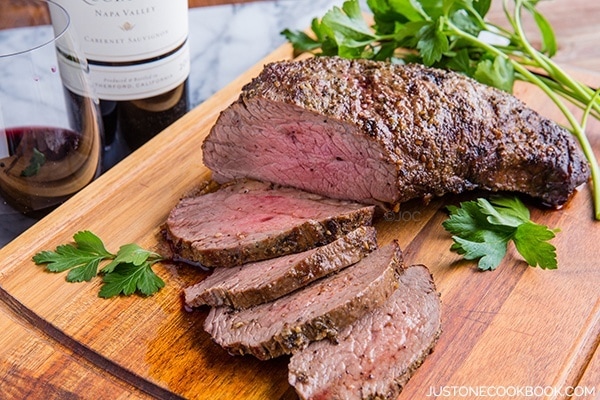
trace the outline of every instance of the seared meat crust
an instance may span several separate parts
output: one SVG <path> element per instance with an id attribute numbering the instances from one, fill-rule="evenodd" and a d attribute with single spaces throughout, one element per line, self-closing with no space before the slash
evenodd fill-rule
<path id="1" fill-rule="evenodd" d="M 203 146 L 204 161 L 218 181 L 247 177 L 288 185 L 331 197 L 374 203 L 396 203 L 419 197 L 426 198 L 478 188 L 493 191 L 511 191 L 524 193 L 554 207 L 564 204 L 577 187 L 589 179 L 589 166 L 570 132 L 532 110 L 515 97 L 456 73 L 417 65 L 397 65 L 366 60 L 348 60 L 335 57 L 317 57 L 303 60 L 267 64 L 259 76 L 245 86 L 238 100 L 223 111 Z"/>

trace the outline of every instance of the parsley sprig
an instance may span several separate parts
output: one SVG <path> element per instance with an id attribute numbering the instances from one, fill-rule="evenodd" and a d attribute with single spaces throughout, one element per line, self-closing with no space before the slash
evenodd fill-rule
<path id="1" fill-rule="evenodd" d="M 45 264 L 48 271 L 53 272 L 63 272 L 69 270 L 66 279 L 69 282 L 91 281 L 97 274 L 102 276 L 103 284 L 99 293 L 99 297 L 108 298 L 122 294 L 127 296 L 137 292 L 148 297 L 155 293 L 165 285 L 164 281 L 152 271 L 152 265 L 164 259 L 161 255 L 144 249 L 136 244 L 128 244 L 120 247 L 116 254 L 109 252 L 105 247 L 101 239 L 89 231 L 80 231 L 73 236 L 74 244 L 59 245 L 55 251 L 42 251 L 33 256 L 33 261 L 39 265 Z M 100 264 L 108 259 L 112 261 L 98 271 Z"/>
<path id="2" fill-rule="evenodd" d="M 482 198 L 472 201 L 461 202 L 460 207 L 452 206 L 447 207 L 450 212 L 450 218 L 443 222 L 443 227 L 452 234 L 453 244 L 450 248 L 468 260 L 479 259 L 478 267 L 483 270 L 493 270 L 497 268 L 506 254 L 508 243 L 512 240 L 517 250 L 528 264 L 533 267 L 538 266 L 544 269 L 557 269 L 556 248 L 549 242 L 559 230 L 552 230 L 547 227 L 530 221 L 530 212 L 517 197 L 512 198 L 496 197 L 488 200 Z"/>
<path id="3" fill-rule="evenodd" d="M 282 33 L 294 47 L 297 53 L 310 52 L 320 55 L 336 55 L 347 58 L 363 58 L 396 62 L 413 62 L 435 67 L 451 69 L 465 74 L 483 83 L 511 92 L 515 81 L 519 80 L 535 84 L 553 101 L 568 121 L 569 129 L 578 140 L 591 168 L 594 211 L 595 218 L 600 220 L 600 168 L 585 132 L 588 116 L 600 118 L 600 93 L 571 77 L 550 58 L 557 52 L 557 40 L 549 21 L 535 8 L 539 0 L 503 0 L 503 8 L 509 29 L 486 21 L 485 17 L 490 8 L 492 0 L 366 0 L 367 5 L 372 13 L 374 24 L 369 26 L 358 0 L 348 0 L 340 7 L 333 7 L 320 19 L 314 18 L 311 25 L 312 34 L 286 29 Z M 522 22 L 522 13 L 530 13 L 538 28 L 542 45 L 539 50 L 532 45 L 525 34 Z M 584 111 L 580 122 L 567 106 L 570 102 Z"/>

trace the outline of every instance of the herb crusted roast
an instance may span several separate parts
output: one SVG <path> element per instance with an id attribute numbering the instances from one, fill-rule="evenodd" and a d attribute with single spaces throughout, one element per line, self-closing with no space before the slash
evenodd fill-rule
<path id="1" fill-rule="evenodd" d="M 306 250 L 329 243 L 359 227 L 371 225 L 375 207 L 349 201 L 337 200 L 291 188 L 250 180 L 239 180 L 223 185 L 215 191 L 182 199 L 171 211 L 165 224 L 166 235 L 177 257 L 202 264 L 207 267 L 232 267 L 256 261 L 269 259 Z"/>
<path id="2" fill-rule="evenodd" d="M 432 350 L 437 341 L 441 331 L 441 301 L 429 271 L 425 266 L 415 265 L 402 270 L 399 279 L 399 287 L 386 302 L 350 325 L 339 333 L 336 343 L 326 340 L 315 342 L 292 356 L 289 365 L 289 382 L 295 388 L 301 399 L 392 399 L 396 398 L 408 380 Z"/>
<path id="3" fill-rule="evenodd" d="M 402 253 L 396 241 L 374 251 L 357 263 L 329 276 L 320 279 L 303 288 L 271 302 L 262 304 L 243 310 L 234 310 L 228 307 L 212 307 L 204 323 L 204 328 L 211 336 L 215 342 L 233 354 L 251 354 L 263 360 L 294 352 L 307 346 L 310 342 L 327 338 L 335 338 L 342 329 L 384 303 L 387 299 L 398 287 L 398 275 L 403 268 Z"/>
<path id="4" fill-rule="evenodd" d="M 238 100 L 222 112 L 203 145 L 204 164 L 213 171 L 213 178 L 220 182 L 245 177 L 291 186 L 330 197 L 348 199 L 372 204 L 385 203 L 393 204 L 420 197 L 426 198 L 478 188 L 494 191 L 512 191 L 524 193 L 555 207 L 566 203 L 576 187 L 588 180 L 589 168 L 581 151 L 569 132 L 530 109 L 513 96 L 456 73 L 414 65 L 397 65 L 366 60 L 350 60 L 334 57 L 314 57 L 299 61 L 286 61 L 268 64 L 258 76 L 245 86 Z"/>
<path id="5" fill-rule="evenodd" d="M 357 229 L 326 245 L 298 253 L 242 265 L 237 267 L 229 268 L 216 268 L 210 276 L 196 284 L 184 289 L 184 299 L 187 306 L 192 307 L 198 307 L 203 305 L 218 306 L 227 306 L 235 308 L 248 308 L 252 306 L 274 300 L 329 274 L 354 264 L 378 247 L 375 228 L 371 226 L 365 226 Z"/>

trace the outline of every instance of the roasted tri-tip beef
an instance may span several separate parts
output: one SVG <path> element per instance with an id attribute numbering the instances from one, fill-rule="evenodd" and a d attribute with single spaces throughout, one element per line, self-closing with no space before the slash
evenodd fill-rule
<path id="1" fill-rule="evenodd" d="M 400 286 L 384 305 L 367 314 L 340 332 L 336 343 L 326 340 L 311 343 L 308 347 L 292 355 L 289 365 L 289 382 L 296 390 L 301 399 L 395 399 L 409 379 L 433 348 L 441 331 L 441 308 L 440 299 L 428 269 L 420 265 L 409 267 L 402 272 L 399 278 Z"/>
<path id="2" fill-rule="evenodd" d="M 231 268 L 216 268 L 210 276 L 196 284 L 184 289 L 184 297 L 186 305 L 190 307 L 198 307 L 203 305 L 218 306 L 228 306 L 234 308 L 248 308 L 252 306 L 274 300 L 329 274 L 342 269 L 357 262 L 378 247 L 375 228 L 369 226 L 359 228 L 326 245 L 303 252 Z"/>
<path id="3" fill-rule="evenodd" d="M 299 252 L 329 243 L 341 236 L 361 226 L 371 225 L 375 207 L 348 201 L 336 200 L 295 189 L 257 181 L 243 180 L 224 185 L 215 191 L 197 196 L 182 199 L 170 213 L 165 225 L 167 238 L 171 244 L 175 256 L 210 267 L 231 267 L 247 263 Z"/>
<path id="4" fill-rule="evenodd" d="M 312 341 L 328 338 L 335 338 L 339 331 L 375 308 L 383 304 L 398 286 L 398 274 L 402 267 L 402 254 L 397 243 L 393 242 L 371 253 L 356 264 L 312 283 L 304 288 L 274 301 L 243 310 L 234 310 L 227 307 L 215 307 L 210 310 L 203 327 L 212 337 L 215 342 L 233 354 L 252 354 L 262 360 L 286 354 L 305 347 Z"/>
<path id="5" fill-rule="evenodd" d="M 428 198 L 478 188 L 493 191 L 512 191 L 527 194 L 551 206 L 559 206 L 566 202 L 577 187 L 589 178 L 589 167 L 580 149 L 570 133 L 555 123 L 541 116 L 512 95 L 477 82 L 460 74 L 416 65 L 401 65 L 365 60 L 350 60 L 334 57 L 316 57 L 297 61 L 269 63 L 260 74 L 244 87 L 239 99 L 222 112 L 203 145 L 204 164 L 212 170 L 214 179 L 221 182 L 234 178 L 247 177 L 291 186 L 331 197 L 370 203 L 398 203 L 414 198 Z"/>

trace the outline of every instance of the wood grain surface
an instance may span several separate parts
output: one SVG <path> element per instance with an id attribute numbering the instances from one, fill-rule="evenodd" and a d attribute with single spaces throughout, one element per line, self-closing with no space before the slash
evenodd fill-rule
<path id="1" fill-rule="evenodd" d="M 87 228 L 102 237 L 110 251 L 129 241 L 161 250 L 160 226 L 180 197 L 210 175 L 201 162 L 201 143 L 220 111 L 236 98 L 241 87 L 262 68 L 262 62 L 170 127 L 20 237 L 0 250 L 0 282 L 2 342 L 0 349 L 0 375 L 3 387 L 9 383 L 15 399 L 24 392 L 33 398 L 60 398 L 67 393 L 81 397 L 109 398 L 180 397 L 198 399 L 295 399 L 295 394 L 287 382 L 287 357 L 261 362 L 251 357 L 232 357 L 212 342 L 201 326 L 207 310 L 184 311 L 181 300 L 181 289 L 205 276 L 203 271 L 164 262 L 156 268 L 168 285 L 152 298 L 133 297 L 104 300 L 97 297 L 99 283 L 66 284 L 64 274 L 50 274 L 31 262 L 32 254 L 70 241 L 73 233 Z M 394 218 L 380 219 L 376 223 L 381 244 L 398 238 L 408 263 L 424 263 L 430 267 L 443 300 L 443 333 L 438 346 L 409 383 L 400 398 L 413 400 L 441 387 L 524 386 L 561 388 L 586 384 L 598 394 L 600 378 L 598 344 L 600 329 L 600 231 L 591 216 L 590 192 L 586 186 L 560 211 L 531 210 L 534 220 L 562 230 L 553 242 L 558 248 L 559 270 L 547 271 L 527 267 L 512 248 L 498 271 L 484 273 L 449 251 L 451 240 L 440 224 L 447 217 L 444 206 L 469 196 L 442 197 L 425 206 L 419 201 L 407 202 Z M 555 109 L 531 87 L 522 85 L 515 94 L 548 116 L 555 116 Z M 596 153 L 600 153 L 600 125 L 596 120 L 588 128 Z M 288 58 L 291 52 L 285 45 L 263 61 Z"/>

